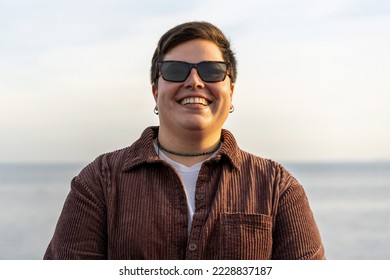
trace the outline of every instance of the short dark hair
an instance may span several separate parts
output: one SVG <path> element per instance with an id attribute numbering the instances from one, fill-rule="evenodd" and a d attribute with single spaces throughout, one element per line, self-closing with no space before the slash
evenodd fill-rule
<path id="1" fill-rule="evenodd" d="M 159 75 L 157 64 L 163 60 L 165 55 L 172 49 L 182 43 L 196 39 L 202 39 L 210 41 L 216 44 L 222 52 L 223 59 L 231 64 L 230 78 L 233 83 L 236 81 L 237 69 L 237 64 L 234 52 L 231 50 L 230 43 L 221 30 L 212 24 L 207 22 L 194 21 L 181 24 L 167 31 L 160 39 L 154 53 L 151 64 L 150 79 L 152 84 L 157 86 L 157 82 Z"/>

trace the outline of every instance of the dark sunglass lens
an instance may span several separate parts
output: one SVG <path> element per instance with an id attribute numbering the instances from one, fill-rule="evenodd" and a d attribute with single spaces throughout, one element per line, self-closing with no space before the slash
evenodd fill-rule
<path id="1" fill-rule="evenodd" d="M 160 68 L 163 78 L 168 81 L 177 82 L 182 82 L 187 78 L 189 70 L 189 65 L 185 63 L 181 62 L 162 62 L 161 64 L 161 68 Z"/>
<path id="2" fill-rule="evenodd" d="M 217 62 L 203 62 L 198 64 L 198 72 L 202 80 L 206 82 L 217 82 L 222 81 L 225 79 L 227 72 L 227 67 L 225 63 Z"/>

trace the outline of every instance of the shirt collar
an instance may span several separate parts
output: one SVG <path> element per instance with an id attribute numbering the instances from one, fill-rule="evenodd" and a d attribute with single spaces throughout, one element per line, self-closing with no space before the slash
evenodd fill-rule
<path id="1" fill-rule="evenodd" d="M 146 128 L 141 135 L 141 136 L 132 146 L 128 147 L 126 156 L 123 168 L 123 171 L 127 171 L 139 165 L 146 163 L 153 163 L 161 160 L 158 156 L 154 149 L 153 144 L 153 139 L 157 138 L 158 134 L 159 126 L 152 126 Z M 240 150 L 232 133 L 225 129 L 222 129 L 221 137 L 222 145 L 218 153 L 215 158 L 217 160 L 224 158 L 228 159 L 234 168 L 238 168 L 240 165 L 242 160 Z"/>

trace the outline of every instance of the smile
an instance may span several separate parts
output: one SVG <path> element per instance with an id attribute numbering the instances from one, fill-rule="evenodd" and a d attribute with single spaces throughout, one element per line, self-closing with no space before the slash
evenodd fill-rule
<path id="1" fill-rule="evenodd" d="M 200 104 L 206 106 L 207 106 L 211 103 L 209 101 L 203 98 L 197 97 L 191 97 L 189 98 L 185 98 L 180 101 L 181 106 L 182 105 L 193 104 Z"/>

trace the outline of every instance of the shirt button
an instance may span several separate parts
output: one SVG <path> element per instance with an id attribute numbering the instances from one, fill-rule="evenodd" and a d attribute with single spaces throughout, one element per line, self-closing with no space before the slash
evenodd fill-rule
<path id="1" fill-rule="evenodd" d="M 195 199 L 198 200 L 203 200 L 204 199 L 204 195 L 202 194 L 196 194 Z"/>
<path id="2" fill-rule="evenodd" d="M 195 243 L 190 243 L 189 246 L 189 250 L 191 251 L 195 251 L 197 248 L 197 244 Z"/>

